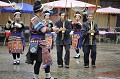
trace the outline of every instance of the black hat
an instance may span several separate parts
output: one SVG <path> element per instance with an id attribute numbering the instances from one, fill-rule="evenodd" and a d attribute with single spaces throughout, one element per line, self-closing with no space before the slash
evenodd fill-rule
<path id="1" fill-rule="evenodd" d="M 38 11 L 42 11 L 43 10 L 40 0 L 39 2 L 38 0 L 34 2 L 34 4 L 33 8 L 34 12 Z"/>
<path id="2" fill-rule="evenodd" d="M 21 16 L 20 10 L 15 10 L 14 17 L 18 14 L 20 14 Z"/>
<path id="3" fill-rule="evenodd" d="M 48 11 L 44 11 L 44 18 L 46 15 L 50 15 L 50 12 Z"/>
<path id="4" fill-rule="evenodd" d="M 59 14 L 60 17 L 62 13 L 66 13 L 63 11 L 62 10 Z"/>

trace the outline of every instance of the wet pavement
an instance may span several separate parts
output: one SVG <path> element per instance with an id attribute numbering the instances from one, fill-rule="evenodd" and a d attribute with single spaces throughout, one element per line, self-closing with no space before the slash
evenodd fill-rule
<path id="1" fill-rule="evenodd" d="M 98 43 L 97 53 L 96 68 L 92 68 L 91 66 L 88 68 L 84 68 L 83 55 L 82 49 L 81 51 L 80 49 L 81 58 L 76 60 L 73 57 L 75 56 L 75 52 L 73 48 L 71 46 L 70 67 L 69 69 L 62 67 L 64 68 L 59 68 L 57 67 L 56 52 L 56 48 L 54 48 L 51 52 L 53 59 L 53 65 L 51 67 L 51 74 L 52 76 L 57 78 L 58 79 L 120 79 L 120 44 L 102 43 Z M 8 51 L 7 46 L 0 46 L 0 79 L 32 79 L 33 75 L 33 65 L 29 65 L 25 63 L 26 56 L 25 58 L 25 56 L 27 52 L 28 46 L 26 46 L 24 54 L 21 55 L 21 64 L 16 66 L 13 66 L 13 62 L 12 55 L 8 53 Z M 40 79 L 44 79 L 45 75 L 44 74 L 44 69 L 41 68 L 40 71 Z"/>

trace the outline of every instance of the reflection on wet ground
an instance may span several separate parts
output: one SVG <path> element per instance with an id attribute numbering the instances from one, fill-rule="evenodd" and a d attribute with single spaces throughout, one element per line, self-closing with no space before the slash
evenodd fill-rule
<path id="1" fill-rule="evenodd" d="M 98 75 L 103 76 L 110 77 L 114 77 L 118 76 L 119 78 L 120 74 L 120 71 L 110 71 L 106 72 L 99 72 Z"/>
<path id="2" fill-rule="evenodd" d="M 75 59 L 73 58 L 76 54 L 74 49 L 71 46 L 70 63 L 70 68 L 68 69 L 64 67 L 62 68 L 58 68 L 57 66 L 56 53 L 56 49 L 54 48 L 51 52 L 51 54 L 53 58 L 53 62 L 54 62 L 52 66 L 51 67 L 51 72 L 52 76 L 57 78 L 58 79 L 120 79 L 120 44 L 114 44 L 104 43 L 100 43 L 102 44 L 98 44 L 97 53 L 96 66 L 97 66 L 96 68 L 92 68 L 90 63 L 90 65 L 89 68 L 84 68 L 83 53 L 81 49 L 80 52 L 81 56 L 80 59 Z M 22 56 L 21 54 L 21 64 L 18 66 L 13 66 L 12 63 L 12 58 L 11 54 L 9 54 L 7 50 L 7 46 L 0 46 L 0 79 L 32 79 L 33 75 L 33 66 L 25 63 L 25 57 L 28 47 L 28 46 L 26 47 L 25 52 Z M 44 69 L 40 69 L 40 79 L 44 79 L 45 75 L 44 74 Z"/>

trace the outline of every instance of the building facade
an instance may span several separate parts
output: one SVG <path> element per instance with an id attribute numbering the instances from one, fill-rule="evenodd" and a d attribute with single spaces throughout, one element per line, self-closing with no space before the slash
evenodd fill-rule
<path id="1" fill-rule="evenodd" d="M 110 6 L 115 8 L 119 8 L 120 10 L 120 0 L 100 0 L 100 4 L 102 7 L 106 7 Z M 112 17 L 110 18 L 117 17 L 115 19 L 111 19 L 110 21 L 111 25 L 113 21 L 114 22 L 113 27 L 114 29 L 114 25 L 116 27 L 120 27 L 120 14 L 115 14 L 110 16 Z"/>

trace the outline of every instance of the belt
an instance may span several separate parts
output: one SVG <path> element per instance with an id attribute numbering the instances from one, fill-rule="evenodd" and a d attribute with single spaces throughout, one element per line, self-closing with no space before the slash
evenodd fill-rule
<path id="1" fill-rule="evenodd" d="M 15 40 L 13 41 L 21 40 L 21 38 L 16 36 L 10 36 L 8 40 Z"/>
<path id="2" fill-rule="evenodd" d="M 40 38 L 31 38 L 31 40 L 44 40 L 46 39 Z"/>
<path id="3" fill-rule="evenodd" d="M 34 43 L 45 42 L 45 40 L 31 40 L 30 42 Z"/>
<path id="4" fill-rule="evenodd" d="M 38 39 L 34 38 L 36 39 L 31 39 L 30 42 L 33 43 L 44 43 L 46 41 L 42 39 Z"/>

